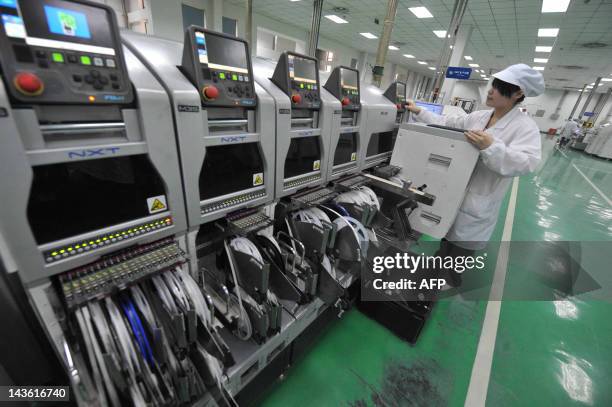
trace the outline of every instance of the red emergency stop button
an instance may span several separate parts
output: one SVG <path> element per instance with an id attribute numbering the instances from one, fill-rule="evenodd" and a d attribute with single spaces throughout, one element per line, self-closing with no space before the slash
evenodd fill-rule
<path id="1" fill-rule="evenodd" d="M 396 106 L 398 110 L 401 110 L 402 108 L 402 104 L 398 103 L 397 102 Z"/>
<path id="2" fill-rule="evenodd" d="M 297 94 L 293 94 L 295 95 L 292 95 L 291 99 L 293 103 L 298 104 L 302 101 L 301 95 Z"/>
<path id="3" fill-rule="evenodd" d="M 206 100 L 212 100 L 216 99 L 219 95 L 219 90 L 214 86 L 205 86 L 203 90 L 203 94 Z"/>
<path id="4" fill-rule="evenodd" d="M 17 90 L 25 95 L 30 96 L 36 96 L 41 94 L 44 89 L 44 85 L 41 79 L 36 75 L 32 73 L 28 72 L 21 72 L 16 74 L 14 78 L 14 84 Z"/>
<path id="5" fill-rule="evenodd" d="M 344 97 L 341 101 L 341 104 L 344 106 L 348 105 L 350 103 L 350 99 L 348 97 Z"/>

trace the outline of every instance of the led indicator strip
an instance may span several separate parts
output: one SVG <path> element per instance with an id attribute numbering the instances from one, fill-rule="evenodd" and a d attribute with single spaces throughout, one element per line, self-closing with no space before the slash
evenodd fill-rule
<path id="1" fill-rule="evenodd" d="M 140 235 L 172 226 L 173 222 L 171 217 L 167 217 L 156 221 L 148 222 L 129 228 L 115 232 L 101 235 L 85 240 L 68 245 L 60 247 L 44 252 L 45 260 L 47 264 L 53 263 L 76 255 L 107 246 L 140 236 Z"/>

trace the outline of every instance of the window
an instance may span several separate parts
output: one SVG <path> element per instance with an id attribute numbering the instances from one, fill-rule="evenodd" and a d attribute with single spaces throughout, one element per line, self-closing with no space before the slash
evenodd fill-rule
<path id="1" fill-rule="evenodd" d="M 223 16 L 222 19 L 222 32 L 229 35 L 237 37 L 238 36 L 237 29 L 237 20 L 227 17 Z"/>
<path id="2" fill-rule="evenodd" d="M 181 4 L 182 10 L 183 28 L 184 30 L 191 25 L 194 25 L 202 27 L 205 26 L 205 19 L 204 10 L 189 6 L 185 4 Z"/>

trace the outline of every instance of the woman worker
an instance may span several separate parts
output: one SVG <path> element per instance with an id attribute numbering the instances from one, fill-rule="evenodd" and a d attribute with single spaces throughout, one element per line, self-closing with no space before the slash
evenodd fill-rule
<path id="1" fill-rule="evenodd" d="M 502 202 L 513 177 L 528 174 L 535 170 L 541 158 L 541 139 L 538 126 L 529 116 L 520 111 L 517 105 L 527 97 L 537 96 L 543 93 L 545 88 L 543 77 L 539 72 L 524 64 L 516 64 L 492 75 L 494 79 L 487 95 L 486 105 L 493 109 L 473 112 L 465 116 L 440 116 L 417 107 L 413 102 L 409 101 L 407 107 L 414 114 L 415 120 L 429 124 L 435 124 L 464 129 L 467 140 L 480 150 L 480 157 L 470 180 L 465 197 L 454 223 L 441 243 L 438 256 L 472 256 L 475 250 L 484 249 L 495 227 Z M 446 281 L 452 286 L 459 286 L 461 282 L 461 275 L 453 272 Z"/>

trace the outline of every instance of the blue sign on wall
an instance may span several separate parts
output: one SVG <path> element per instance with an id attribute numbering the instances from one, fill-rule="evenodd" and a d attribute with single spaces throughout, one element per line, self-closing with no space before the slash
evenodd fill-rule
<path id="1" fill-rule="evenodd" d="M 594 116 L 594 112 L 584 112 L 584 116 L 589 117 L 590 117 Z"/>
<path id="2" fill-rule="evenodd" d="M 471 68 L 459 67 L 448 67 L 446 73 L 446 78 L 459 79 L 469 79 L 470 75 L 471 75 L 472 69 Z"/>

